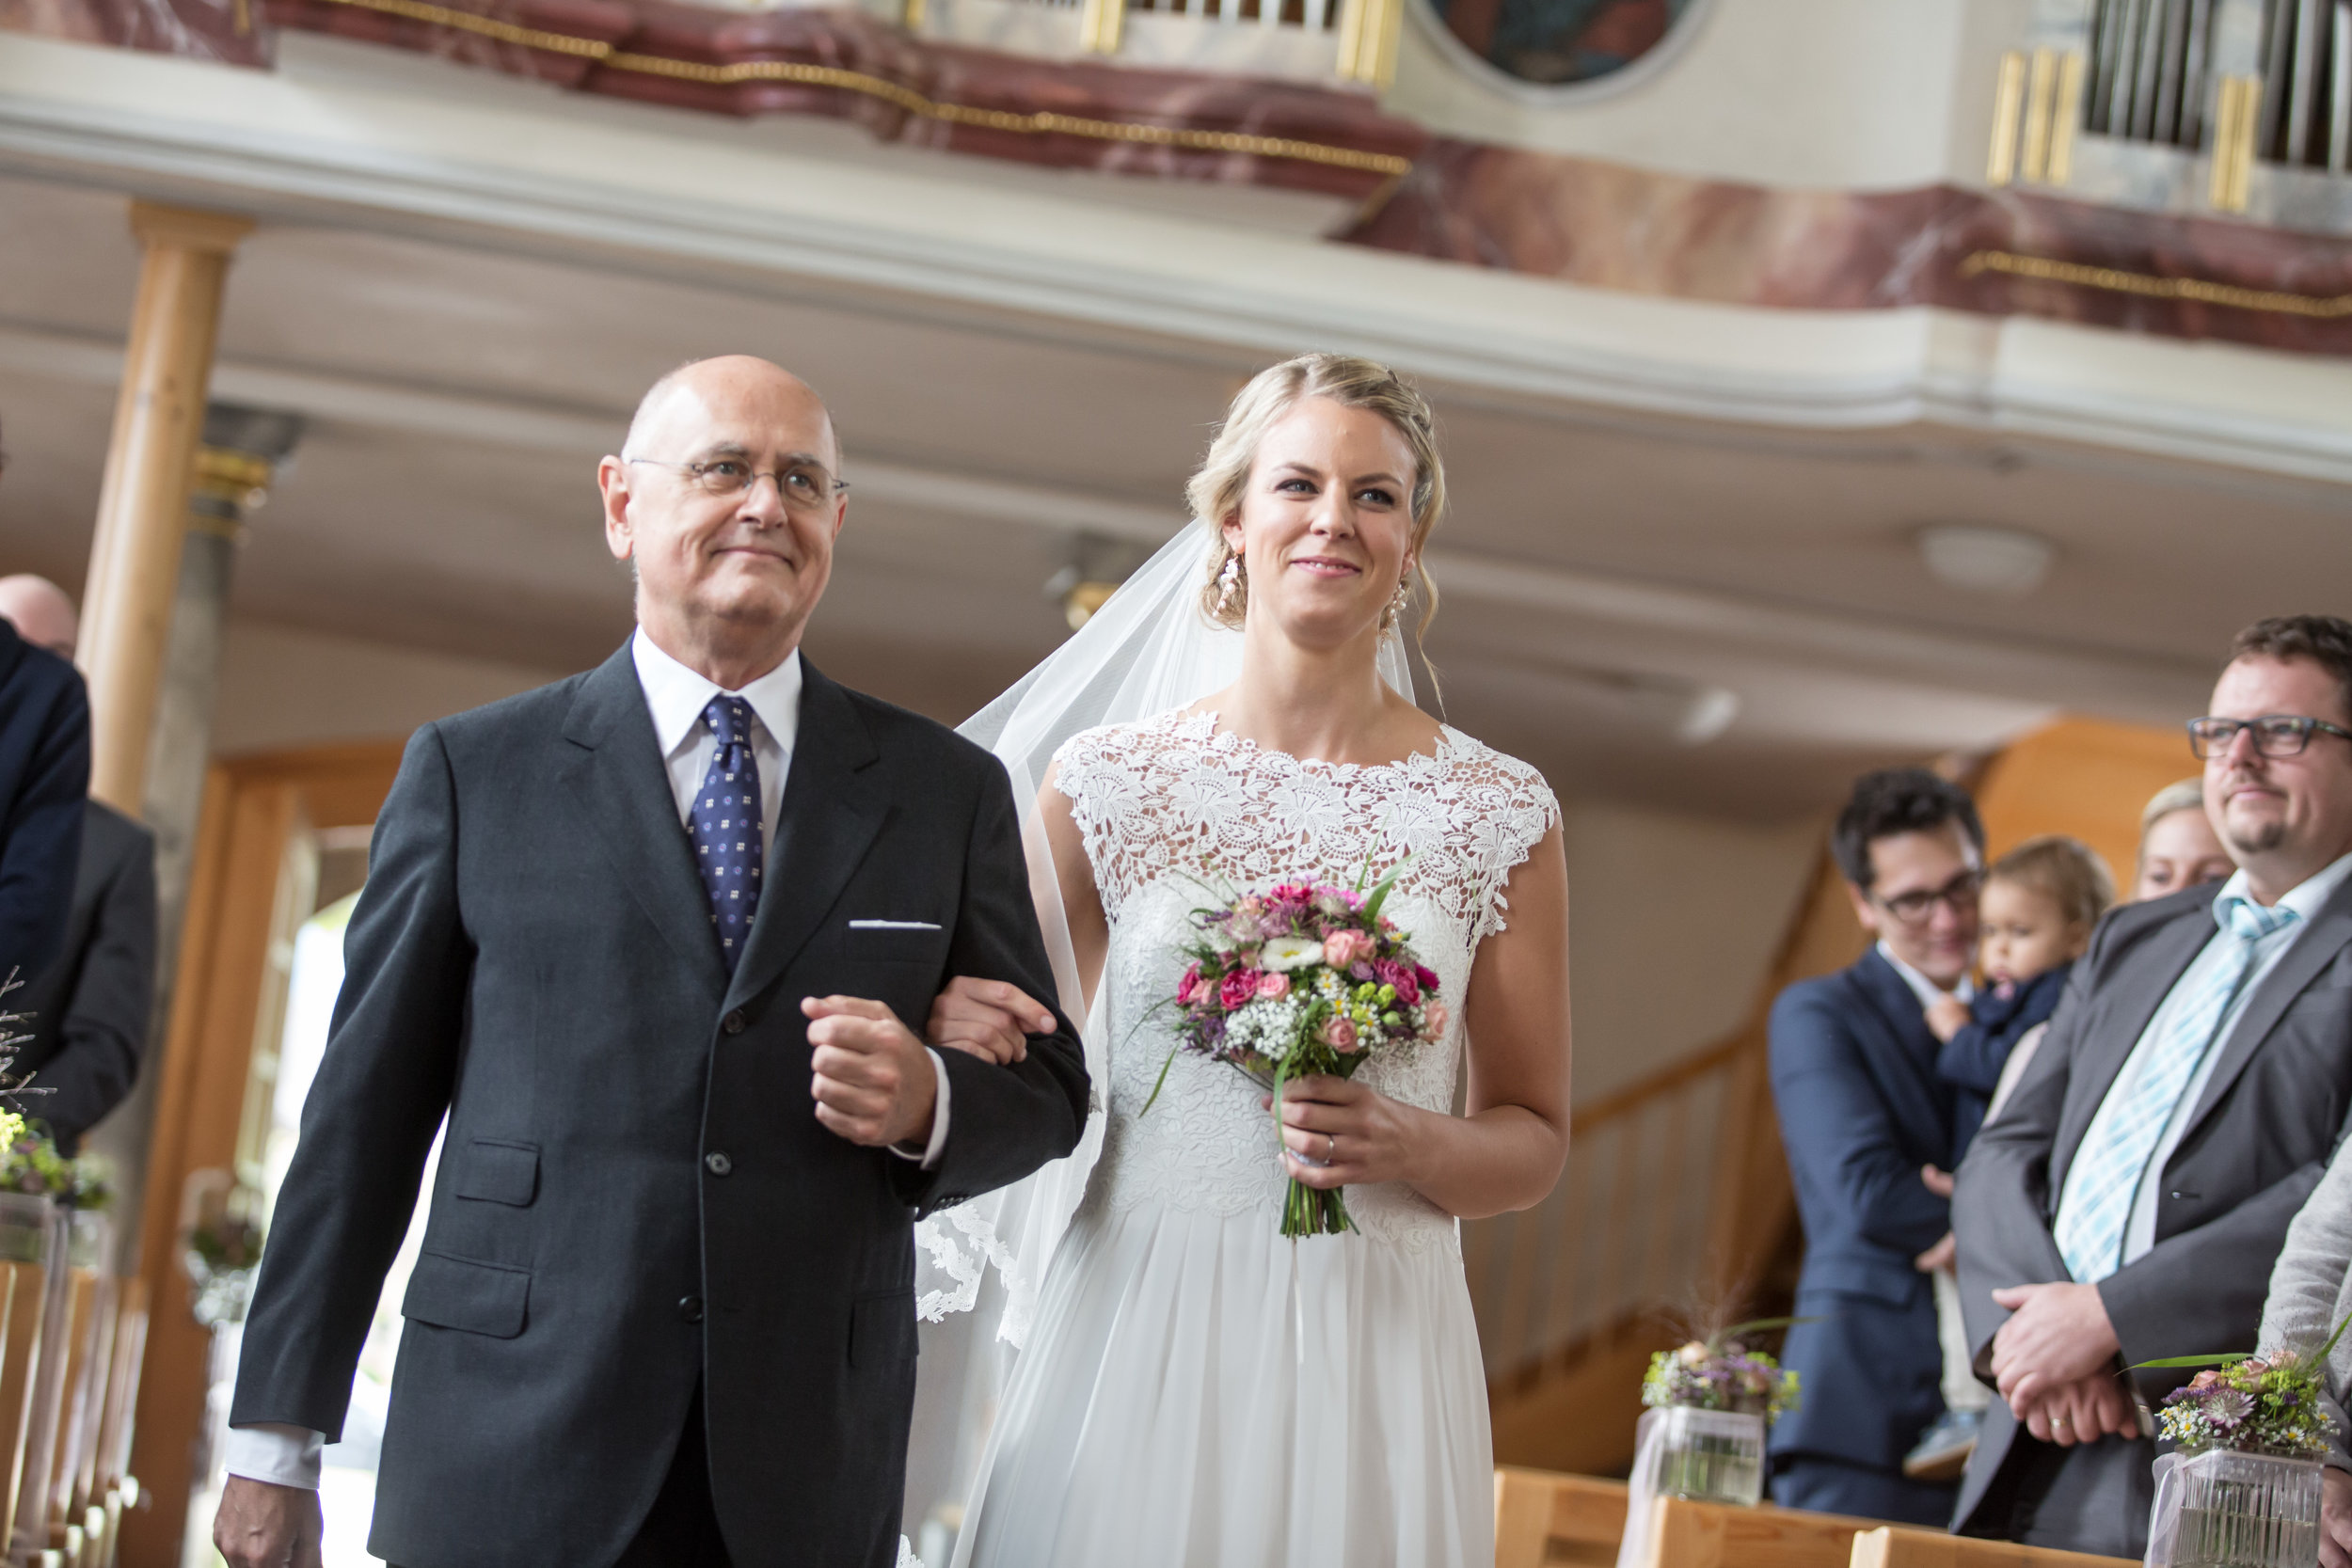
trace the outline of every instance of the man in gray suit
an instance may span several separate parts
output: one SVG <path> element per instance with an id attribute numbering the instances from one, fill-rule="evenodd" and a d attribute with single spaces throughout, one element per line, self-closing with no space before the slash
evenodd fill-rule
<path id="1" fill-rule="evenodd" d="M 2239 869 L 2229 881 L 2117 910 L 2098 930 L 2026 1075 L 1963 1163 L 1952 1207 L 1963 1305 L 1979 1373 L 2000 1390 L 1963 1484 L 1956 1530 L 2133 1559 L 2144 1554 L 2154 1449 L 2131 1394 L 2153 1403 L 2186 1374 L 2120 1371 L 2153 1358 L 2253 1349 L 2267 1280 L 2291 1220 L 2320 1179 L 2352 1108 L 2352 624 L 2328 616 L 2264 620 L 2239 635 L 2205 717 L 2188 725 L 2204 770 L 2205 808 Z"/>

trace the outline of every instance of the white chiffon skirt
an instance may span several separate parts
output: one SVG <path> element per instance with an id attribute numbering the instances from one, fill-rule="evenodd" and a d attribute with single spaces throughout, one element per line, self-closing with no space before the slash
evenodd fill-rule
<path id="1" fill-rule="evenodd" d="M 1144 1204 L 1110 1212 L 1087 1204 L 1056 1252 L 1029 1342 L 1014 1368 L 957 1545 L 957 1568 L 1486 1568 L 1493 1562 L 1491 1442 L 1483 1366 L 1452 1220 L 1396 1241 L 1358 1233 L 1287 1241 L 1277 1233 L 1278 1214 L 1263 1208 L 1232 1215 Z"/>

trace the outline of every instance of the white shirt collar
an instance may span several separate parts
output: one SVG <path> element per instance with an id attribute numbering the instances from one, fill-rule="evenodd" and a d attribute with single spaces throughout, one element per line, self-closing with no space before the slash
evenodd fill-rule
<path id="1" fill-rule="evenodd" d="M 1903 980 L 1918 999 L 1923 1008 L 1948 995 L 1964 1003 L 1973 1002 L 1975 989 L 1972 979 L 1964 974 L 1957 986 L 1948 991 L 1898 956 L 1883 938 L 1877 944 L 1877 951 Z"/>
<path id="2" fill-rule="evenodd" d="M 2298 924 L 2310 923 L 2352 873 L 2352 853 L 2340 858 L 2279 897 L 2277 907 L 2290 910 L 2299 917 Z M 2251 899 L 2249 878 L 2242 867 L 2224 882 L 2214 897 L 2214 909 L 2217 924 L 2226 918 L 2222 913 L 2231 900 Z"/>
<path id="3" fill-rule="evenodd" d="M 646 699 L 662 755 L 668 758 L 697 738 L 704 707 L 723 689 L 660 650 L 640 626 L 631 638 L 631 655 Z M 789 753 L 795 743 L 803 676 L 797 647 L 781 664 L 736 692 L 752 707 L 755 717 L 786 753 Z"/>

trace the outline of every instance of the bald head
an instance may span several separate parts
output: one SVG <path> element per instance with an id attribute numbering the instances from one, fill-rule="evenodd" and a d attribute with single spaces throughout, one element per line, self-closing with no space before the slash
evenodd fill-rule
<path id="1" fill-rule="evenodd" d="M 663 375 L 646 391 L 633 416 L 623 450 L 625 457 L 673 460 L 715 422 L 785 423 L 821 431 L 821 448 L 811 452 L 837 476 L 841 467 L 841 451 L 829 412 L 812 387 L 771 361 L 737 354 L 690 361 Z"/>
<path id="2" fill-rule="evenodd" d="M 72 600 L 52 581 L 34 575 L 24 574 L 0 578 L 0 618 L 11 622 L 24 639 L 70 659 L 73 657 L 78 632 L 78 617 Z"/>

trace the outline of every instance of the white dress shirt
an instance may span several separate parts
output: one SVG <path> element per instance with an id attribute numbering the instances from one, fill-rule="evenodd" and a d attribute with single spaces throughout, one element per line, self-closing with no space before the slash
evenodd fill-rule
<path id="1" fill-rule="evenodd" d="M 2340 859 L 2280 897 L 2278 907 L 2293 910 L 2300 917 L 2258 949 L 2252 964 L 2204 1048 L 2203 1053 L 2178 1099 L 2141 1175 L 2123 1235 L 2122 1261 L 2126 1266 L 2153 1249 L 2162 1174 L 2185 1132 L 2222 1053 L 2218 1047 L 2227 1040 L 2269 973 L 2312 927 L 2314 917 L 2352 872 L 2352 854 Z M 2203 977 L 2218 965 L 2233 961 L 2236 940 L 2217 919 L 2215 933 L 2161 1002 L 2087 1127 L 2080 1147 L 2092 1147 L 2110 1113 L 2129 1101 L 2131 1089 L 2147 1065 L 2153 1042 L 2162 1037 L 2177 1007 L 2202 989 Z M 2251 896 L 2247 874 L 2240 869 L 2214 895 L 2217 911 L 2229 899 Z M 2060 1193 L 2059 1213 L 2078 1198 L 2086 1162 L 2074 1162 Z"/>
<path id="2" fill-rule="evenodd" d="M 754 714 L 751 742 L 760 779 L 763 859 L 771 861 L 775 823 L 797 737 L 803 676 L 797 649 L 775 669 L 731 694 L 660 649 L 641 627 L 632 636 L 630 649 L 682 826 L 690 821 L 692 802 L 708 771 L 717 745 L 716 735 L 703 720 L 704 709 L 716 695 L 741 696 Z M 317 1489 L 325 1439 L 321 1433 L 282 1422 L 230 1428 L 223 1453 L 227 1474 L 289 1486 Z M 949 1081 L 938 1051 L 927 1048 L 935 1080 L 935 1108 L 930 1139 L 921 1152 L 894 1146 L 892 1152 L 932 1169 L 943 1154 L 949 1120 Z M 772 865 L 766 885 L 775 883 Z"/>
<path id="3" fill-rule="evenodd" d="M 1947 990 L 1897 955 L 1884 940 L 1881 940 L 1876 945 L 1877 952 L 1896 972 L 1918 999 L 1923 1010 L 1941 999 L 1950 997 L 1965 1004 L 1973 1003 L 1976 989 L 1972 978 L 1964 974 L 1955 988 Z"/>

